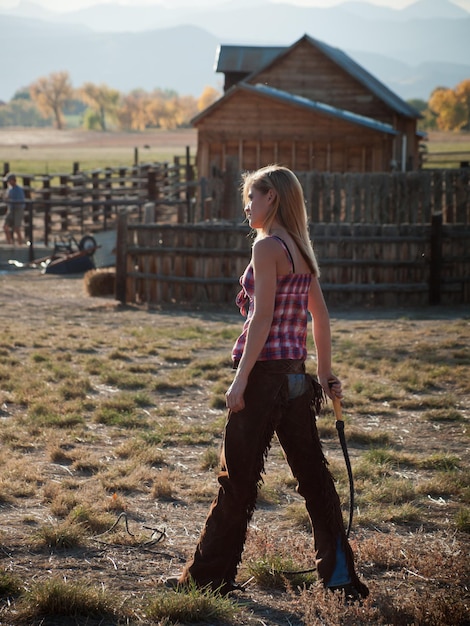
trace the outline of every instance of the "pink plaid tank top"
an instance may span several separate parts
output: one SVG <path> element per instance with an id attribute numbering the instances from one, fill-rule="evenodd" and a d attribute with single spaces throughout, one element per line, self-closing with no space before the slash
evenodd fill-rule
<path id="1" fill-rule="evenodd" d="M 265 344 L 257 360 L 299 359 L 306 360 L 307 354 L 308 296 L 312 277 L 311 273 L 301 274 L 295 274 L 291 255 L 284 241 L 278 237 L 274 237 L 284 248 L 292 263 L 292 273 L 277 277 L 277 283 L 273 316 L 271 328 Z M 234 345 L 232 352 L 232 358 L 237 361 L 241 358 L 245 346 L 247 333 L 254 309 L 254 274 L 251 261 L 240 279 L 241 289 L 236 300 L 241 312 L 246 318 L 242 331 Z"/>

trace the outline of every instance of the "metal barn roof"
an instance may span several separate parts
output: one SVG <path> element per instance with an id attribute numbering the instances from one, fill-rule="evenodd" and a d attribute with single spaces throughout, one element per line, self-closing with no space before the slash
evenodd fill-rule
<path id="1" fill-rule="evenodd" d="M 327 55 L 332 61 L 336 63 L 370 90 L 380 99 L 398 112 L 408 117 L 417 118 L 422 117 L 417 111 L 387 87 L 340 49 L 328 45 L 318 40 L 312 38 L 307 35 L 305 37 L 309 40 Z"/>
<path id="2" fill-rule="evenodd" d="M 286 54 L 303 40 L 307 40 L 312 45 L 316 47 L 332 61 L 343 69 L 351 76 L 357 80 L 377 97 L 395 111 L 407 117 L 419 119 L 421 114 L 403 100 L 341 50 L 313 38 L 305 34 L 300 40 L 288 47 L 241 46 L 229 45 L 218 46 L 216 66 L 216 72 L 237 72 L 249 74 L 247 80 L 254 79 L 257 73 L 264 69 L 282 55 Z"/>
<path id="3" fill-rule="evenodd" d="M 315 101 L 261 84 L 252 85 L 244 82 L 239 84 L 241 88 L 285 102 L 291 105 L 296 105 L 318 113 L 325 114 L 352 123 L 367 127 L 379 132 L 395 135 L 399 134 L 392 125 L 381 122 L 374 119 L 337 108 L 327 104 Z"/>
<path id="4" fill-rule="evenodd" d="M 243 72 L 249 74 L 260 69 L 275 59 L 279 54 L 287 49 L 286 47 L 252 46 L 220 45 L 217 50 L 215 72 Z"/>
<path id="5" fill-rule="evenodd" d="M 230 89 L 219 99 L 192 119 L 190 123 L 195 124 L 215 110 L 239 91 L 244 90 L 266 97 L 272 98 L 290 105 L 298 106 L 308 110 L 326 115 L 355 124 L 361 125 L 376 131 L 394 135 L 400 134 L 389 124 L 383 123 L 371 118 L 340 109 L 335 107 L 281 90 L 261 84 L 249 84 L 244 81 L 240 81 Z"/>

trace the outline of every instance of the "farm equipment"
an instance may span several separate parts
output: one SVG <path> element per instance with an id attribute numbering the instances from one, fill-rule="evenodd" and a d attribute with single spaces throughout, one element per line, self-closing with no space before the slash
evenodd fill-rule
<path id="1" fill-rule="evenodd" d="M 9 260 L 9 263 L 18 267 L 41 268 L 43 274 L 73 274 L 82 273 L 95 268 L 93 259 L 93 255 L 98 246 L 95 239 L 90 235 L 85 235 L 78 242 L 73 235 L 69 235 L 66 239 L 62 237 L 54 242 L 54 248 L 51 254 L 27 263 L 23 263 L 13 260 Z"/>

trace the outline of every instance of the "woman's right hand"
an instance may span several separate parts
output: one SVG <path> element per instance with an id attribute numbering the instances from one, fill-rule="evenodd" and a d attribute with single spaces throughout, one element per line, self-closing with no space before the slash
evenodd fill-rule
<path id="1" fill-rule="evenodd" d="M 330 373 L 328 376 L 323 376 L 318 373 L 318 379 L 324 390 L 327 396 L 332 400 L 335 398 L 342 399 L 343 397 L 342 383 L 336 376 Z"/>
<path id="2" fill-rule="evenodd" d="M 245 408 L 244 393 L 247 385 L 247 381 L 236 376 L 227 391 L 225 395 L 225 400 L 227 408 L 234 412 L 238 412 Z"/>

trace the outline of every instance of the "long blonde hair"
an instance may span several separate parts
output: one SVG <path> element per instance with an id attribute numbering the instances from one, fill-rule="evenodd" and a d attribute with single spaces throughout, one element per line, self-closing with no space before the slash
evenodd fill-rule
<path id="1" fill-rule="evenodd" d="M 318 277 L 320 273 L 318 265 L 309 235 L 307 214 L 305 206 L 305 201 L 302 187 L 298 179 L 290 169 L 277 165 L 270 165 L 253 172 L 247 172 L 243 174 L 242 195 L 244 206 L 249 202 L 248 194 L 252 187 L 264 194 L 273 191 L 275 198 L 272 209 L 269 213 L 263 226 L 257 230 L 257 238 L 268 236 L 272 225 L 275 218 L 294 240 L 312 273 Z"/>

